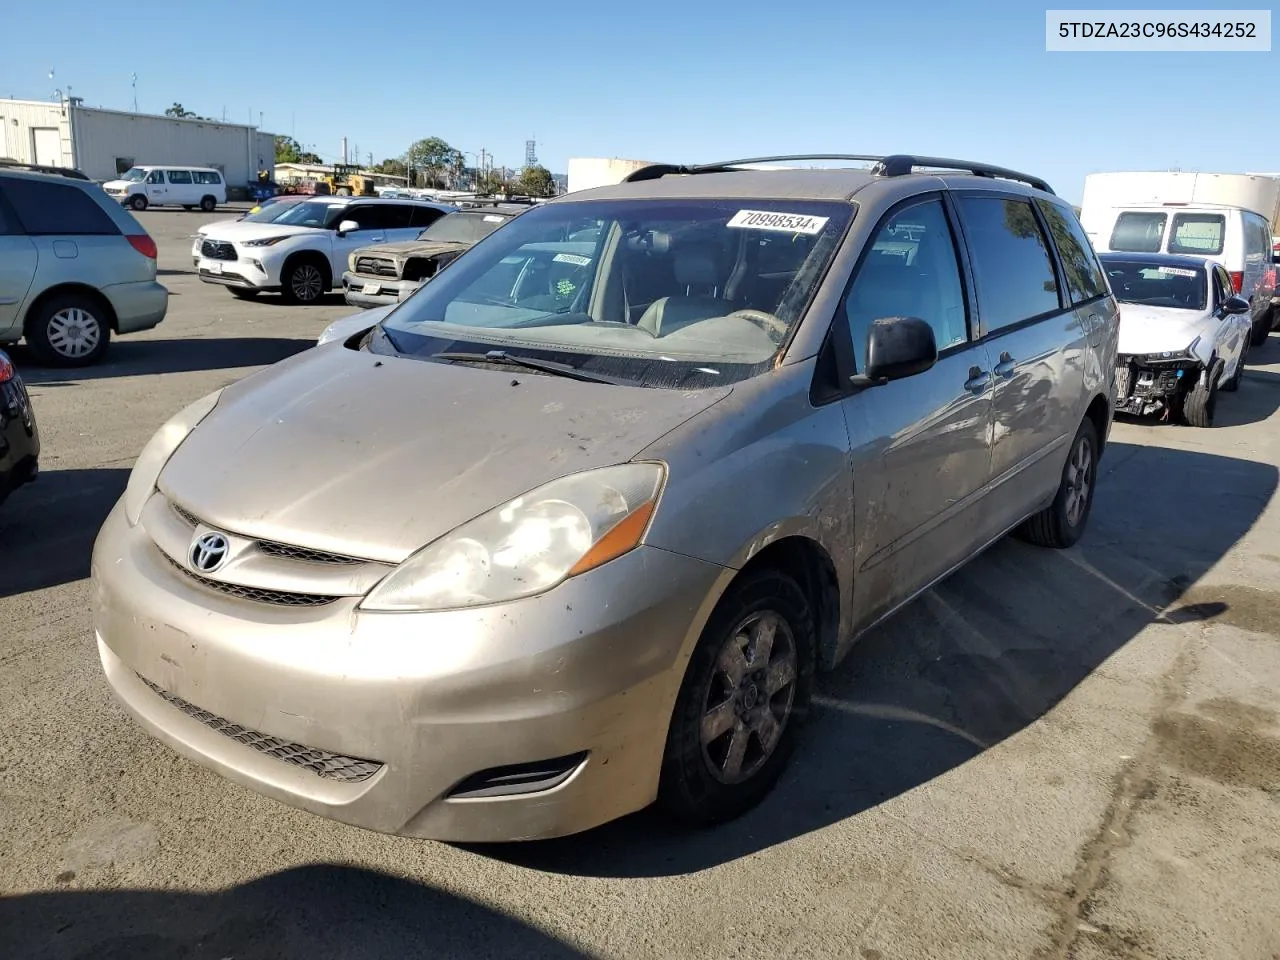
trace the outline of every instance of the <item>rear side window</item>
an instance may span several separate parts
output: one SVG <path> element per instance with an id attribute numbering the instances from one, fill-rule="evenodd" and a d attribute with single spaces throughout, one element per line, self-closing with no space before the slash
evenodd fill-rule
<path id="1" fill-rule="evenodd" d="M 1114 226 L 1109 246 L 1113 251 L 1152 253 L 1160 252 L 1168 216 L 1161 212 L 1145 212 L 1125 211 L 1119 215 Z"/>
<path id="2" fill-rule="evenodd" d="M 216 185 L 222 182 L 219 174 L 215 171 L 194 171 L 194 182 L 201 184 L 209 184 Z"/>
<path id="3" fill-rule="evenodd" d="M 1047 242 L 1029 202 L 1021 199 L 961 196 L 958 200 L 965 234 L 970 247 L 980 317 L 987 333 L 1016 324 L 1028 319 L 1060 310 L 1058 286 Z"/>
<path id="4" fill-rule="evenodd" d="M 82 190 L 57 182 L 13 179 L 5 185 L 5 195 L 27 233 L 33 235 L 118 235 L 120 231 L 104 210 Z"/>
<path id="5" fill-rule="evenodd" d="M 1056 204 L 1043 200 L 1036 201 L 1046 221 L 1063 265 L 1067 287 L 1074 305 L 1107 293 L 1106 281 L 1091 245 L 1075 216 Z"/>
<path id="6" fill-rule="evenodd" d="M 1222 253 L 1224 244 L 1225 220 L 1221 214 L 1179 213 L 1174 216 L 1171 234 L 1168 245 L 1168 253 L 1204 255 L 1216 255 Z"/>
<path id="7" fill-rule="evenodd" d="M 184 170 L 167 170 L 169 182 L 172 184 L 190 184 L 193 182 L 191 172 Z"/>

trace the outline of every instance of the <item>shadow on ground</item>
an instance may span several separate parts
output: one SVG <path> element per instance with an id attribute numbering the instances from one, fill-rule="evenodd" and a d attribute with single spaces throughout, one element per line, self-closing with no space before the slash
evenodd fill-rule
<path id="1" fill-rule="evenodd" d="M 46 892 L 0 899 L 0 953 L 25 960 L 347 960 L 383 958 L 580 958 L 589 956 L 512 917 L 438 889 L 355 867 L 315 865 L 282 872 L 214 894 L 131 891 Z"/>
<path id="2" fill-rule="evenodd" d="M 104 520 L 125 489 L 129 471 L 125 468 L 42 471 L 36 481 L 15 491 L 0 509 L 0 598 L 80 580 L 88 576 L 93 543 Z"/>
<path id="3" fill-rule="evenodd" d="M 34 386 L 53 386 L 87 380 L 169 373 L 202 371 L 270 365 L 314 346 L 314 340 L 261 337 L 234 338 L 123 340 L 113 342 L 103 362 L 95 366 L 77 369 L 55 369 L 40 366 L 27 349 L 14 350 L 14 358 L 25 381 Z"/>
<path id="4" fill-rule="evenodd" d="M 1180 604 L 1178 599 L 1246 533 L 1265 508 L 1278 484 L 1274 466 L 1220 456 L 1113 441 L 1106 451 L 1090 528 L 1079 545 L 1068 551 L 1043 550 L 1008 538 L 865 637 L 835 672 L 823 679 L 807 735 L 784 781 L 766 802 L 743 819 L 710 831 L 685 833 L 648 810 L 582 836 L 531 844 L 471 846 L 472 851 L 528 867 L 567 874 L 628 877 L 684 874 L 732 861 L 846 819 L 948 772 L 1036 721 L 1166 609 L 1174 623 L 1232 616 L 1225 598 L 1196 591 L 1195 603 Z"/>

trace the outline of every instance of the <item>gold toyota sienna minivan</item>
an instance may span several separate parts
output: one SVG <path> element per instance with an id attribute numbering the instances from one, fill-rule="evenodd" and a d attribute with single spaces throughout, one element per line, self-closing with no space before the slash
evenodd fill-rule
<path id="1" fill-rule="evenodd" d="M 467 842 L 553 837 L 587 829 L 656 802 L 691 824 L 723 822 L 761 801 L 783 772 L 807 711 L 815 671 L 835 667 L 859 636 L 1009 531 L 1050 548 L 1073 545 L 1086 527 L 1111 418 L 1118 313 L 1104 274 L 1071 209 L 1038 178 L 988 165 L 922 156 L 844 156 L 644 168 L 620 183 L 548 201 L 497 229 L 400 304 L 364 315 L 351 332 L 239 381 L 181 411 L 148 442 L 97 540 L 92 562 L 96 638 L 107 680 L 126 707 L 156 737 L 205 766 L 280 801 L 375 831 Z M 816 159 L 825 169 L 786 169 L 785 161 Z"/>

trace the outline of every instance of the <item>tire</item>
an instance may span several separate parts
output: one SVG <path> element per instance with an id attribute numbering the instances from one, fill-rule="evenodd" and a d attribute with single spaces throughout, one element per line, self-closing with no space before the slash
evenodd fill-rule
<path id="1" fill-rule="evenodd" d="M 27 323 L 26 336 L 28 344 L 41 362 L 49 366 L 69 368 L 90 366 L 100 361 L 108 348 L 110 336 L 110 321 L 105 307 L 83 295 L 68 293 L 53 296 L 41 304 Z"/>
<path id="2" fill-rule="evenodd" d="M 336 195 L 341 196 L 350 196 L 352 192 L 349 187 L 339 187 L 336 191 Z"/>
<path id="3" fill-rule="evenodd" d="M 1274 307 L 1269 307 L 1266 313 L 1252 324 L 1250 335 L 1250 345 L 1255 347 L 1264 345 L 1267 341 L 1274 321 Z"/>
<path id="4" fill-rule="evenodd" d="M 316 259 L 311 257 L 302 257 L 287 264 L 282 276 L 282 295 L 289 304 L 310 304 L 318 302 L 324 295 L 330 284 L 325 267 Z"/>
<path id="5" fill-rule="evenodd" d="M 255 289 L 251 289 L 232 287 L 226 287 L 235 298 L 243 300 L 251 300 L 256 298 L 261 291 Z"/>
<path id="6" fill-rule="evenodd" d="M 1096 483 L 1099 454 L 1097 431 L 1092 421 L 1087 416 L 1082 422 L 1070 446 L 1057 494 L 1050 505 L 1024 522 L 1015 532 L 1016 536 L 1029 543 L 1047 548 L 1064 549 L 1073 546 L 1082 536 L 1090 516 Z"/>
<path id="7" fill-rule="evenodd" d="M 1183 422 L 1187 425 L 1200 428 L 1212 427 L 1216 410 L 1216 405 L 1219 389 L 1217 385 L 1222 373 L 1223 362 L 1218 359 L 1213 361 L 1206 376 L 1200 379 L 1192 389 L 1187 392 L 1183 400 L 1182 415 Z"/>
<path id="8" fill-rule="evenodd" d="M 1241 355 L 1238 361 L 1236 369 L 1231 378 L 1221 389 L 1226 392 L 1238 392 L 1242 381 L 1249 350 L 1249 344 L 1246 342 L 1242 349 Z"/>
<path id="9" fill-rule="evenodd" d="M 129 205 L 134 211 L 141 212 L 147 209 L 148 201 L 146 197 L 142 195 L 134 195 L 129 200 Z"/>
<path id="10" fill-rule="evenodd" d="M 778 570 L 763 569 L 747 574 L 729 588 L 709 620 L 695 648 L 676 699 L 663 758 L 657 804 L 669 817 L 694 826 L 708 826 L 734 819 L 757 805 L 772 789 L 787 766 L 809 708 L 816 660 L 816 619 L 809 599 L 794 578 Z M 774 627 L 768 655 L 758 650 L 760 628 Z M 713 715 L 719 722 L 704 744 L 703 726 Z M 771 675 L 779 686 L 771 696 L 764 685 Z M 737 772 L 726 772 L 737 761 Z"/>
<path id="11" fill-rule="evenodd" d="M 204 212 L 213 212 L 216 208 L 216 201 L 214 197 L 210 196 L 204 196 L 200 202 L 200 209 Z"/>

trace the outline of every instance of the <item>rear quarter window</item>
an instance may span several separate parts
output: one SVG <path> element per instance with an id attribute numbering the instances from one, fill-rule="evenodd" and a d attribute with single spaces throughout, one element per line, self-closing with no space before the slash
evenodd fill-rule
<path id="1" fill-rule="evenodd" d="M 5 195 L 26 232 L 31 235 L 117 235 L 121 232 L 105 211 L 84 190 L 61 183 L 13 179 L 5 185 Z"/>
<path id="2" fill-rule="evenodd" d="M 1168 245 L 1168 253 L 1203 255 L 1217 255 L 1222 253 L 1224 245 L 1225 219 L 1221 214 L 1181 213 L 1175 215 Z"/>
<path id="3" fill-rule="evenodd" d="M 1119 214 L 1114 226 L 1109 245 L 1110 250 L 1126 252 L 1160 253 L 1168 215 L 1161 212 L 1144 212 L 1126 211 Z"/>

